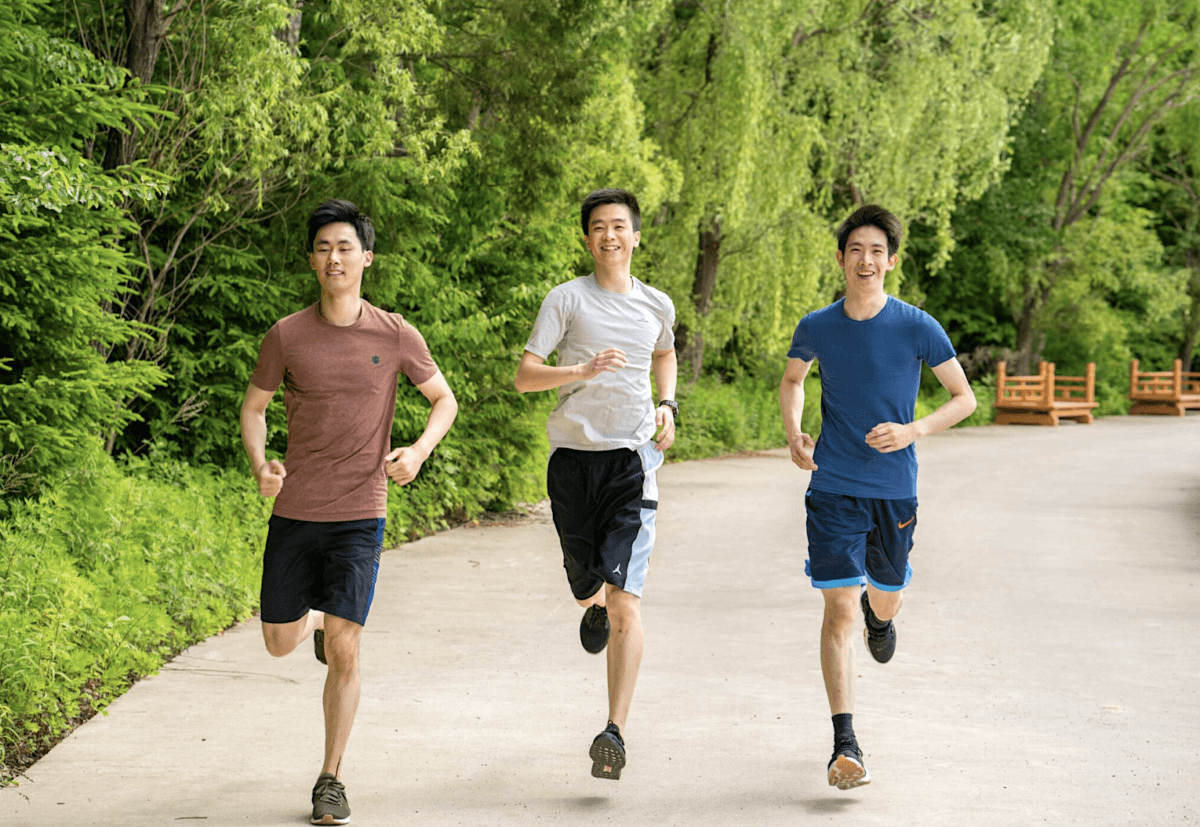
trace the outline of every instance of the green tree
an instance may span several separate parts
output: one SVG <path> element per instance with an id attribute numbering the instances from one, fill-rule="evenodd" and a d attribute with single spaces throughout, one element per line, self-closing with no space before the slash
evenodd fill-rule
<path id="1" fill-rule="evenodd" d="M 1051 60 L 1027 117 L 1033 117 L 1044 131 L 1040 169 L 1049 226 L 1056 236 L 1055 252 L 1008 280 L 1016 331 L 1016 370 L 1027 373 L 1053 308 L 1055 290 L 1079 271 L 1072 262 L 1080 237 L 1087 237 L 1091 231 L 1072 231 L 1076 225 L 1102 215 L 1106 188 L 1130 186 L 1128 175 L 1148 148 L 1155 127 L 1173 111 L 1192 104 L 1200 93 L 1200 66 L 1195 58 L 1200 36 L 1200 10 L 1194 4 L 1165 0 L 1154 2 L 1079 2 L 1064 0 L 1056 5 L 1060 23 Z"/>
<path id="2" fill-rule="evenodd" d="M 937 230 L 936 266 L 943 262 L 950 247 L 949 217 L 959 200 L 979 195 L 1004 170 L 1003 150 L 1011 118 L 1038 75 L 1049 45 L 1050 21 L 1039 1 L 984 8 L 964 0 L 939 0 L 916 11 L 890 3 L 760 2 L 735 4 L 678 2 L 649 47 L 643 88 L 652 134 L 686 171 L 681 196 L 670 204 L 665 238 L 656 249 L 655 265 L 674 294 L 691 296 L 680 312 L 680 346 L 694 378 L 702 366 L 706 344 L 720 346 L 734 336 L 773 352 L 801 313 L 825 302 L 836 286 L 830 261 L 828 229 L 853 205 L 879 200 L 901 215 L 926 217 Z"/>
<path id="3" fill-rule="evenodd" d="M 151 328 L 122 319 L 111 306 L 131 280 L 134 264 L 120 242 L 131 227 L 120 206 L 128 202 L 151 203 L 163 197 L 169 180 L 139 167 L 119 167 L 107 173 L 87 155 L 96 131 L 145 128 L 155 111 L 145 103 L 145 90 L 125 86 L 126 73 L 100 61 L 74 43 L 52 36 L 34 22 L 46 5 L 38 0 L 18 0 L 0 7 L 0 26 L 7 34 L 0 43 L 0 234 L 6 253 L 0 260 L 0 327 L 5 331 L 0 356 L 0 491 L 24 492 L 36 487 L 49 471 L 69 465 L 83 443 L 136 418 L 126 405 L 163 382 L 162 372 L 151 365 L 111 363 L 104 357 L 110 349 L 149 338 Z"/>

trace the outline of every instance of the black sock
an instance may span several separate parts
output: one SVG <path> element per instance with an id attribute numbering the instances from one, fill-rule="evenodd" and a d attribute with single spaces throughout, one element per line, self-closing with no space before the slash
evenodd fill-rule
<path id="1" fill-rule="evenodd" d="M 846 742 L 852 743 L 856 743 L 855 735 L 853 730 L 851 713 L 842 713 L 831 716 L 834 730 L 834 738 L 835 744 Z"/>

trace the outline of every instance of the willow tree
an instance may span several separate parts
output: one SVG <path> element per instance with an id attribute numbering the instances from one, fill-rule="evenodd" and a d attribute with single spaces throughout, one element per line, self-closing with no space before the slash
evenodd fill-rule
<path id="1" fill-rule="evenodd" d="M 1200 93 L 1200 10 L 1195 3 L 1172 0 L 1125 0 L 1121 2 L 1060 0 L 1057 11 L 1060 22 L 1049 65 L 1027 117 L 1038 118 L 1044 153 L 1037 166 L 1046 221 L 1056 241 L 1051 253 L 1009 272 L 1003 283 L 1016 326 L 1016 369 L 1023 372 L 1029 368 L 1056 291 L 1078 273 L 1076 251 L 1085 250 L 1094 227 L 1112 226 L 1104 220 L 1105 194 L 1111 188 L 1125 186 L 1149 148 L 1155 128 L 1174 111 L 1194 105 Z"/>
<path id="2" fill-rule="evenodd" d="M 691 301 L 680 312 L 681 351 L 695 378 L 701 369 L 706 346 L 719 346 L 735 334 L 763 352 L 780 352 L 786 332 L 802 312 L 827 301 L 833 287 L 829 230 L 849 207 L 868 201 L 880 201 L 906 218 L 927 217 L 938 227 L 940 263 L 951 246 L 949 220 L 955 204 L 982 192 L 1003 170 L 1008 125 L 1045 61 L 1051 26 L 1041 3 L 1029 0 L 993 8 L 962 0 L 939 0 L 915 10 L 894 3 L 757 0 L 740 4 L 678 3 L 647 52 L 643 85 L 652 133 L 685 171 L 682 193 L 669 209 L 670 232 L 656 265 L 668 271 Z"/>

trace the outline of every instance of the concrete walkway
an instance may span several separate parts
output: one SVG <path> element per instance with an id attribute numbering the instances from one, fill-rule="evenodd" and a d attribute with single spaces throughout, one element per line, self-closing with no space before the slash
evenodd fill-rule
<path id="1" fill-rule="evenodd" d="M 881 667 L 859 646 L 856 727 L 874 784 L 842 793 L 824 783 L 832 733 L 816 655 L 821 602 L 804 577 L 803 493 L 808 479 L 780 453 L 669 465 L 661 473 L 660 534 L 644 603 L 646 656 L 628 731 L 629 763 L 619 783 L 590 778 L 587 745 L 604 723 L 603 659 L 583 653 L 552 527 L 543 513 L 517 524 L 458 529 L 387 552 L 365 640 L 363 699 L 343 773 L 357 825 L 889 825 L 1174 825 L 1200 822 L 1200 619 L 1200 419 L 1110 418 L 1085 426 L 963 428 L 922 442 L 921 507 L 913 559 L 916 575 L 898 622 L 899 654 Z M 0 790 L 0 820 L 19 825 L 296 825 L 307 823 L 308 796 L 322 757 L 320 695 L 324 673 L 307 647 L 280 661 L 267 656 L 255 621 L 191 648 L 72 735 L 30 770 L 19 787 Z"/>

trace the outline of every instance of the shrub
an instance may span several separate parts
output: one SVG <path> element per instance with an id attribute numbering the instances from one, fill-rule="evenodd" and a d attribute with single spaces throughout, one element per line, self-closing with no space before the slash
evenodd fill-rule
<path id="1" fill-rule="evenodd" d="M 172 655 L 250 615 L 258 604 L 259 561 L 269 505 L 238 475 L 153 458 L 120 465 L 103 454 L 98 443 L 75 467 L 35 500 L 12 502 L 0 532 L 0 663 L 0 756 L 4 757 L 1 779 L 10 778 L 64 732 L 103 707 L 141 676 L 153 672 Z"/>

